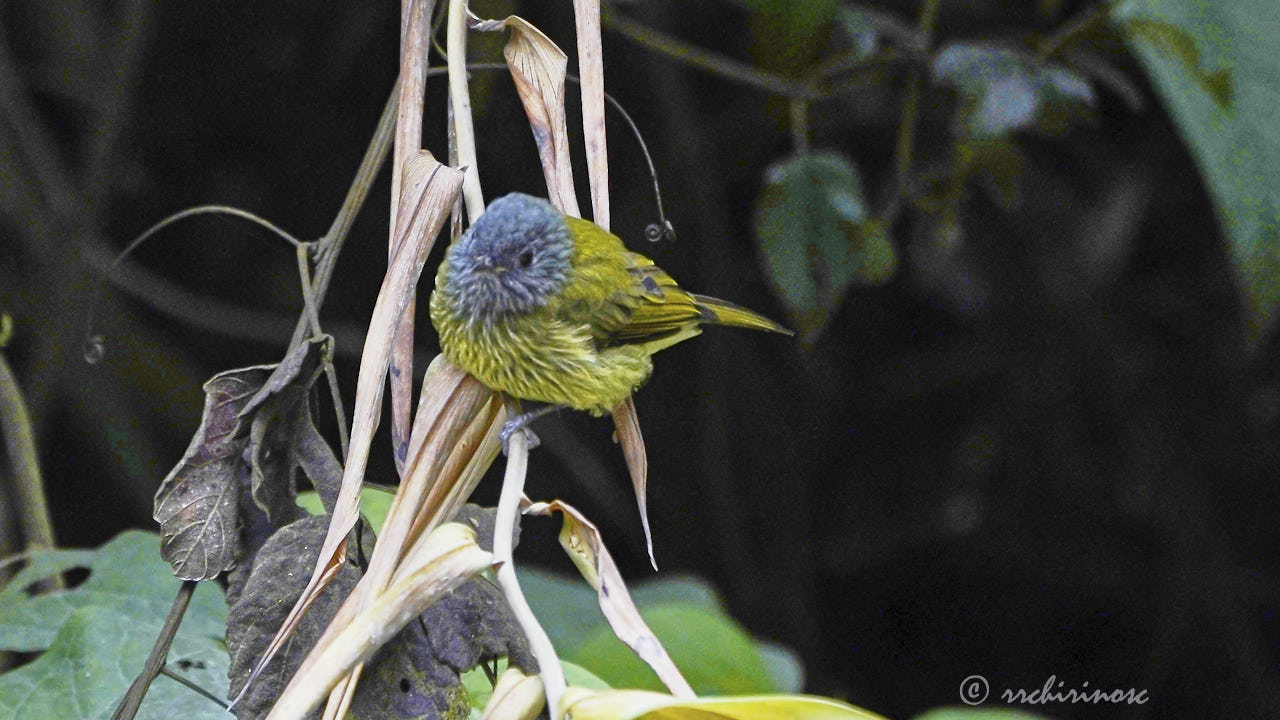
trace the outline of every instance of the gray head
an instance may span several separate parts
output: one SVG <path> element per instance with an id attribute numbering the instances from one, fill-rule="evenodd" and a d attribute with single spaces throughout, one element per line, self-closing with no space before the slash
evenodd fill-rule
<path id="1" fill-rule="evenodd" d="M 563 215 L 546 200 L 519 193 L 511 193 L 492 202 L 480 217 L 448 251 L 448 283 L 451 289 L 449 300 L 455 311 L 472 322 L 490 323 L 505 316 L 527 313 L 543 305 L 563 287 L 569 271 L 573 252 L 573 243 Z"/>

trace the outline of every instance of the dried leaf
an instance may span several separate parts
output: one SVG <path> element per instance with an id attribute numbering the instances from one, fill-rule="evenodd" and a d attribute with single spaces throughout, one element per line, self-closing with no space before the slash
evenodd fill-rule
<path id="1" fill-rule="evenodd" d="M 408 0 L 402 4 L 402 24 L 400 81 L 395 132 L 391 200 L 391 224 L 388 251 L 389 263 L 404 239 L 399 233 L 409 227 L 400 225 L 399 210 L 401 205 L 416 207 L 420 199 L 416 196 L 408 195 L 402 199 L 402 186 L 408 160 L 422 149 L 422 123 L 428 49 L 427 39 L 432 2 Z M 403 478 L 404 460 L 411 429 L 414 323 L 416 313 L 415 302 L 411 299 L 402 316 L 396 331 L 388 371 L 391 399 L 393 457 L 398 474 Z M 424 188 L 420 186 L 408 190 L 416 193 Z"/>
<path id="2" fill-rule="evenodd" d="M 538 29 L 520 17 L 512 15 L 500 21 L 491 20 L 476 24 L 476 30 L 493 31 L 505 28 L 513 32 L 503 52 L 529 122 L 538 149 L 551 203 L 567 214 L 578 217 L 580 213 L 574 188 L 570 151 L 564 105 L 567 58 L 564 52 Z"/>
<path id="3" fill-rule="evenodd" d="M 647 552 L 653 569 L 657 571 L 656 560 L 654 556 L 652 538 L 647 511 L 647 455 L 637 416 L 633 398 L 629 397 L 612 411 L 616 429 L 616 436 L 622 448 L 634 489 L 645 536 Z"/>
<path id="4" fill-rule="evenodd" d="M 619 571 L 603 543 L 598 529 L 577 510 L 566 503 L 558 500 L 549 503 L 533 503 L 524 511 L 528 514 L 549 515 L 556 511 L 562 513 L 563 519 L 560 542 L 581 574 L 596 591 L 602 612 L 615 634 L 643 660 L 648 664 L 675 696 L 693 698 L 695 694 L 659 641 L 644 621 L 631 598 Z"/>
<path id="5" fill-rule="evenodd" d="M 605 118 L 605 99 L 601 34 L 601 0 L 574 0 L 574 7 L 583 120 L 583 134 L 588 166 L 594 222 L 607 230 L 610 226 L 608 165 Z"/>
<path id="6" fill-rule="evenodd" d="M 245 443 L 244 438 L 237 435 L 240 412 L 270 376 L 270 365 L 220 372 L 203 385 L 206 397 L 202 420 L 183 458 L 162 482 L 156 496 L 154 518 L 161 525 L 162 539 L 161 556 L 172 565 L 178 578 L 196 580 L 211 579 L 232 567 L 237 557 L 238 514 L 236 477 Z"/>

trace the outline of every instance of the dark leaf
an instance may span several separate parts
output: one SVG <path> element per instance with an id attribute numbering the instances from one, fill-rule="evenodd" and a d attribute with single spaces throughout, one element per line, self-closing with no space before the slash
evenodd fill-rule
<path id="1" fill-rule="evenodd" d="M 1090 105 L 1094 102 L 1094 91 L 1087 81 L 1069 69 L 1053 63 L 1039 62 L 1027 53 L 999 45 L 969 42 L 954 42 L 946 45 L 935 57 L 932 70 L 936 80 L 959 90 L 965 98 L 965 111 L 968 135 L 979 138 L 997 137 L 1032 126 L 1041 121 L 1053 120 L 1065 110 Z"/>
<path id="2" fill-rule="evenodd" d="M 306 427 L 314 428 L 306 398 L 321 371 L 324 358 L 331 352 L 332 339 L 325 334 L 299 346 L 277 366 L 265 384 L 241 412 L 241 419 L 251 418 L 249 438 L 250 457 L 253 474 L 252 494 L 254 501 L 267 515 L 273 526 L 280 527 L 300 517 L 301 512 L 297 506 L 294 470 L 299 461 L 296 448 L 297 440 Z"/>
<path id="3" fill-rule="evenodd" d="M 218 374 L 205 384 L 206 402 L 201 423 L 185 455 L 161 485 L 155 499 L 155 518 L 161 525 L 163 539 L 162 554 L 179 578 L 200 580 L 214 578 L 249 556 L 265 535 L 255 515 L 261 509 L 270 527 L 279 527 L 302 515 L 295 505 L 294 468 L 299 462 L 295 438 L 316 439 L 306 399 L 332 341 L 327 335 L 302 344 L 280 364 L 250 367 Z M 241 498 L 239 487 L 246 464 L 250 469 L 252 507 Z M 315 458 L 320 450 L 309 446 L 308 457 Z M 242 526 L 251 534 L 246 540 L 240 536 Z"/>
<path id="4" fill-rule="evenodd" d="M 237 434 L 239 413 L 269 377 L 271 365 L 221 372 L 204 384 L 206 399 L 202 420 L 184 457 L 162 482 L 156 496 L 154 518 L 162 527 L 162 557 L 170 563 L 179 578 L 199 580 L 214 578 L 234 565 L 238 550 L 237 472 L 246 440 Z"/>
<path id="5" fill-rule="evenodd" d="M 307 422 L 300 424 L 294 437 L 294 447 L 298 463 L 313 485 L 326 511 L 332 512 L 340 487 L 343 472 L 343 468 L 331 447 L 320 434 L 308 417 Z"/>
<path id="6" fill-rule="evenodd" d="M 350 709 L 355 718 L 379 717 L 450 718 L 468 715 L 459 675 L 489 658 L 509 656 L 514 664 L 532 673 L 537 667 L 501 593 L 488 581 L 477 577 L 434 604 L 369 660 Z M 239 601 L 232 606 L 226 641 L 231 653 L 232 691 L 236 693 L 307 582 L 309 569 L 315 564 L 330 516 L 311 516 L 282 528 L 261 548 Z M 353 555 L 305 616 L 297 630 L 259 676 L 236 710 L 240 718 L 262 718 L 359 578 Z M 492 537 L 493 510 L 467 505 L 457 519 Z"/>
<path id="7" fill-rule="evenodd" d="M 305 586 L 322 544 L 329 520 L 328 515 L 307 517 L 283 527 L 271 537 L 254 558 L 252 570 L 239 599 L 231 608 L 226 630 L 226 643 L 231 656 L 230 678 L 232 696 L 239 692 L 250 672 Z M 349 559 L 303 617 L 299 626 L 255 681 L 251 689 L 234 709 L 239 718 L 264 718 L 271 706 L 360 577 L 360 573 L 353 559 Z"/>
<path id="8" fill-rule="evenodd" d="M 812 342 L 852 282 L 873 285 L 887 281 L 896 269 L 897 257 L 882 225 L 870 217 L 857 172 L 849 161 L 833 153 L 795 155 L 772 165 L 765 173 L 765 186 L 756 208 L 756 232 L 767 274 L 805 341 Z"/>
<path id="9" fill-rule="evenodd" d="M 460 676 L 484 660 L 505 656 L 529 675 L 536 672 L 537 666 L 499 590 L 484 578 L 478 578 L 467 582 L 427 609 L 418 622 L 412 622 L 373 657 L 365 680 L 359 686 L 352 704 L 352 716 L 358 720 L 382 718 L 466 718 L 469 710 Z"/>

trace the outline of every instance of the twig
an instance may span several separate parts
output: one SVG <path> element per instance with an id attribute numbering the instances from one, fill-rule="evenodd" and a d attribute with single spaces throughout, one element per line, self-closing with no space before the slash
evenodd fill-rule
<path id="1" fill-rule="evenodd" d="M 792 98 L 789 103 L 790 117 L 790 125 L 793 149 L 796 154 L 803 154 L 809 152 L 809 142 L 808 101 L 800 98 Z"/>
<path id="2" fill-rule="evenodd" d="M 551 720 L 560 720 L 560 700 L 566 685 L 559 659 L 550 639 L 529 606 L 519 585 L 513 560 L 513 535 L 526 478 L 528 455 L 527 434 L 522 430 L 512 434 L 509 440 L 504 479 L 496 514 L 493 548 L 495 561 L 498 565 L 495 578 L 529 643 L 530 649 L 538 663 L 547 703 L 547 709 Z"/>
<path id="3" fill-rule="evenodd" d="M 820 89 L 808 84 L 763 71 L 730 58 L 687 43 L 635 21 L 608 11 L 603 16 L 603 24 L 633 42 L 689 65 L 730 80 L 771 93 L 786 97 L 812 100 L 821 98 L 823 94 Z"/>
<path id="4" fill-rule="evenodd" d="M 465 0 L 450 0 L 449 11 L 446 29 L 446 39 L 448 54 L 449 97 L 452 104 L 458 154 L 458 167 L 464 171 L 463 193 L 469 222 L 473 224 L 484 211 L 485 205 L 478 175 L 475 137 L 466 70 L 466 42 L 467 22 Z"/>
<path id="5" fill-rule="evenodd" d="M 113 714 L 110 720 L 133 720 L 151 683 L 165 665 L 167 655 L 198 582 L 193 580 L 187 580 L 182 583 L 176 595 L 156 641 L 142 671 L 133 682 Z"/>
<path id="6" fill-rule="evenodd" d="M 318 310 L 322 305 L 343 244 L 370 190 L 376 175 L 391 149 L 399 91 L 398 81 L 385 105 L 377 127 L 341 207 L 329 230 L 319 242 L 317 269 L 314 278 L 314 301 Z M 310 320 L 302 314 L 298 319 L 289 348 L 295 348 L 306 338 Z"/>
<path id="7" fill-rule="evenodd" d="M 329 387 L 336 417 L 342 459 L 347 456 L 349 437 L 345 411 L 338 385 L 337 375 L 332 360 L 331 353 L 327 352 L 323 360 L 325 373 Z M 306 314 L 310 320 L 314 336 L 322 333 L 309 270 L 309 244 L 298 247 L 297 258 L 300 279 Z"/>
<path id="8" fill-rule="evenodd" d="M 167 664 L 160 669 L 159 674 L 169 678 L 185 686 L 214 703 L 218 705 L 224 709 L 228 709 L 228 704 L 204 688 L 187 678 L 174 672 Z"/>
<path id="9" fill-rule="evenodd" d="M 909 175 L 913 160 L 915 134 L 922 88 L 922 70 L 918 67 L 912 67 L 908 73 L 906 93 L 903 103 L 895 150 L 894 174 L 891 179 L 892 183 L 886 208 L 882 214 L 886 218 L 893 218 L 900 208 L 903 195 L 909 181 Z M 932 38 L 940 0 L 925 0 L 920 12 L 918 26 L 927 50 L 932 44 Z"/>
<path id="10" fill-rule="evenodd" d="M 1118 3 L 1108 1 L 1076 15 L 1063 24 L 1051 35 L 1047 37 L 1040 43 L 1037 55 L 1039 60 L 1043 61 L 1048 59 L 1068 45 L 1107 23 L 1114 8 Z"/>
<path id="11" fill-rule="evenodd" d="M 0 431 L 4 436 L 6 453 L 12 466 L 12 473 L 17 493 L 17 514 L 21 523 L 26 550 L 55 547 L 55 540 L 44 490 L 29 415 L 15 377 L 4 355 L 0 352 Z"/>

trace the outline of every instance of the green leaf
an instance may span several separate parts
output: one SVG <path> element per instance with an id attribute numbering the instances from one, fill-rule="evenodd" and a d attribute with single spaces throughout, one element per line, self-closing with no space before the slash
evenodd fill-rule
<path id="1" fill-rule="evenodd" d="M 767 275 L 805 341 L 813 342 L 851 284 L 878 285 L 891 278 L 897 266 L 897 257 L 883 224 L 871 218 L 864 199 L 860 178 L 850 162 L 837 154 L 819 153 L 792 156 L 772 165 L 765 173 L 765 187 L 757 204 L 755 228 Z"/>
<path id="2" fill-rule="evenodd" d="M 481 717 L 492 696 L 493 686 L 484 670 L 478 667 L 462 674 L 461 678 L 470 702 L 472 719 Z M 611 689 L 607 683 L 585 668 L 574 663 L 562 660 L 561 665 L 567 685 L 597 690 L 606 690 Z M 499 659 L 496 663 L 496 676 L 501 676 L 508 666 L 506 659 Z"/>
<path id="3" fill-rule="evenodd" d="M 625 663 L 640 662 L 624 645 L 605 642 L 599 638 L 613 635 L 601 616 L 596 593 L 580 579 L 522 568 L 518 572 L 520 583 L 533 610 L 561 656 L 588 668 L 616 687 L 608 670 L 619 648 L 629 656 Z M 665 608 L 658 616 L 686 611 L 696 619 L 711 618 L 704 626 L 726 638 L 732 635 L 749 637 L 728 615 L 715 589 L 704 581 L 692 576 L 678 576 L 637 584 L 630 593 L 646 621 L 654 609 Z M 775 645 L 748 639 L 749 646 L 744 649 L 743 662 L 753 669 L 752 678 L 763 679 L 765 691 L 797 691 L 803 683 L 803 670 L 793 653 Z M 690 670 L 694 664 L 710 666 L 723 660 L 712 657 L 714 648 L 691 643 L 678 654 L 671 645 L 666 645 L 677 665 L 698 689 L 694 676 L 704 672 Z M 684 631 L 652 626 L 665 645 L 670 637 Z M 712 680 L 716 686 L 733 684 L 734 679 Z M 646 666 L 646 687 L 656 687 Z"/>
<path id="4" fill-rule="evenodd" d="M 1053 111 L 1093 104 L 1093 88 L 1082 78 L 1064 67 L 1053 63 L 1039 62 L 1024 52 L 1000 45 L 970 42 L 951 42 L 939 51 L 933 62 L 932 73 L 938 82 L 957 88 L 965 98 L 965 114 L 968 134 L 976 138 L 992 138 L 1034 126 L 1037 122 L 1060 119 Z M 1056 125 L 1045 129 L 1057 129 Z"/>
<path id="5" fill-rule="evenodd" d="M 121 534 L 97 551 L 50 551 L 26 568 L 55 573 L 70 563 L 90 567 L 90 577 L 78 588 L 28 598 L 23 590 L 34 577 L 30 573 L 19 583 L 10 583 L 0 594 L 0 646 L 27 651 L 48 649 L 35 661 L 0 676 L 0 720 L 59 720 L 70 717 L 100 720 L 108 718 L 145 661 L 180 584 L 159 554 L 160 542 L 155 534 L 132 531 Z M 204 583 L 196 589 L 169 655 L 169 667 L 217 696 L 226 696 L 228 657 L 222 639 L 227 610 L 216 587 Z M 180 717 L 195 720 L 228 720 L 232 716 L 213 703 L 167 677 L 157 677 L 136 716 L 140 720 L 166 720 Z"/>
<path id="6" fill-rule="evenodd" d="M 808 0 L 800 3 L 795 0 L 743 0 L 751 14 L 751 25 L 756 42 L 754 48 L 757 59 L 766 69 L 792 74 L 814 58 L 822 43 L 817 42 L 832 23 L 839 5 L 838 0 Z"/>
<path id="7" fill-rule="evenodd" d="M 151 533 L 128 530 L 95 551 L 73 550 L 53 550 L 33 554 L 31 562 L 0 592 L 0 648 L 24 652 L 36 652 L 50 647 L 59 631 L 75 611 L 88 607 L 104 609 L 132 622 L 146 622 L 166 615 L 180 584 L 166 564 L 159 559 L 159 537 Z M 221 638 L 226 616 L 225 604 L 216 587 L 203 585 L 195 593 L 183 627 L 208 636 Z M 31 596 L 24 591 L 31 583 L 72 567 L 86 567 L 91 571 L 88 579 L 74 590 L 62 590 Z"/>
<path id="8" fill-rule="evenodd" d="M 723 614 L 711 609 L 685 604 L 664 604 L 642 609 L 641 614 L 697 694 L 734 695 L 771 692 L 774 688 L 773 681 L 753 641 L 742 629 Z M 652 670 L 616 637 L 608 627 L 597 628 L 580 646 L 565 655 L 570 660 L 590 668 L 606 682 L 615 687 L 663 691 L 664 687 Z"/>
<path id="9" fill-rule="evenodd" d="M 394 497 L 393 493 L 381 489 L 366 486 L 361 489 L 360 502 L 361 512 L 364 516 L 376 534 L 380 534 L 388 511 Z M 312 515 L 320 515 L 326 512 L 316 491 L 305 491 L 297 494 L 297 504 Z"/>
<path id="10" fill-rule="evenodd" d="M 1183 71 L 1211 97 L 1219 107 L 1225 109 L 1231 105 L 1233 85 L 1231 71 L 1224 69 L 1213 71 L 1203 69 L 1195 38 L 1185 30 L 1168 22 L 1152 18 L 1134 17 L 1123 22 L 1121 28 L 1131 41 L 1147 45 L 1181 64 Z"/>
<path id="11" fill-rule="evenodd" d="M 1237 0 L 1233 2 L 1211 2 L 1207 0 L 1135 0 L 1120 7 L 1112 17 L 1140 58 L 1204 175 L 1227 236 L 1245 295 L 1251 332 L 1256 337 L 1272 315 L 1280 298 L 1280 142 L 1280 126 L 1274 116 L 1280 101 L 1280 27 L 1273 0 Z M 1227 80 L 1226 69 L 1230 69 L 1233 88 L 1224 93 Z M 1194 53 L 1181 38 L 1184 34 L 1194 40 Z M 1229 95 L 1232 106 L 1224 107 L 1221 101 Z M 1189 69 L 1188 60 L 1196 61 L 1196 70 Z M 1219 70 L 1205 71 L 1200 63 Z M 1182 29 L 1174 34 L 1169 26 Z"/>

